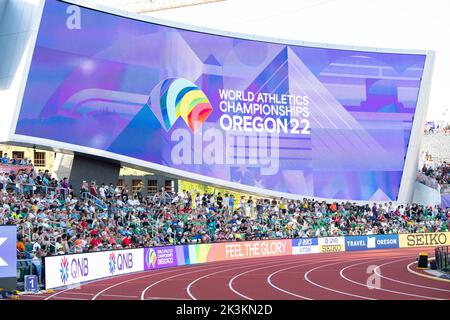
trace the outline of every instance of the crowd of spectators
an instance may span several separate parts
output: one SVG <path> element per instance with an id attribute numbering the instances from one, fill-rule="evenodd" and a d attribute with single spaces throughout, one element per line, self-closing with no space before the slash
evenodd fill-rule
<path id="1" fill-rule="evenodd" d="M 427 135 L 433 134 L 442 133 L 445 135 L 450 134 L 450 124 L 448 123 L 443 123 L 445 124 L 439 123 L 426 123 L 424 129 L 424 134 Z"/>
<path id="2" fill-rule="evenodd" d="M 31 166 L 33 165 L 31 160 L 26 158 L 22 159 L 20 159 L 16 156 L 15 156 L 12 158 L 9 157 L 7 153 L 3 153 L 5 154 L 1 157 L 0 156 L 0 161 L 2 165 L 24 165 Z"/>
<path id="3" fill-rule="evenodd" d="M 422 166 L 421 171 L 423 174 L 436 180 L 439 185 L 450 184 L 450 163 L 443 161 L 434 161 L 431 156 L 428 152 L 422 154 L 422 158 L 421 160 Z"/>
<path id="4" fill-rule="evenodd" d="M 27 172 L 0 174 L 0 224 L 16 224 L 18 229 L 18 258 L 27 258 L 58 254 L 88 252 L 103 250 L 172 244 L 184 244 L 307 237 L 447 231 L 450 223 L 450 210 L 432 206 L 383 204 L 359 205 L 352 203 L 328 203 L 305 199 L 301 200 L 275 199 L 255 199 L 251 196 L 238 196 L 234 194 L 209 194 L 191 193 L 185 190 L 175 194 L 168 193 L 163 189 L 152 196 L 143 196 L 141 191 L 131 195 L 126 187 L 120 187 L 113 184 L 97 186 L 95 182 L 83 182 L 80 192 L 93 196 L 76 198 L 67 180 L 56 181 L 47 171 Z M 51 189 L 43 187 L 43 184 L 54 185 Z"/>

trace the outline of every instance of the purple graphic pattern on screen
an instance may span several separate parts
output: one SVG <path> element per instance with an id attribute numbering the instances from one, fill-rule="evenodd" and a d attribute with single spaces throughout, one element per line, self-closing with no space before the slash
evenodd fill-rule
<path id="1" fill-rule="evenodd" d="M 179 29 L 124 18 L 82 8 L 80 29 L 67 29 L 67 4 L 50 0 L 45 6 L 16 130 L 17 134 L 49 139 L 107 151 L 210 177 L 275 191 L 324 198 L 364 200 L 395 200 L 398 193 L 426 55 L 379 53 L 295 46 L 231 38 Z M 198 153 L 207 150 L 210 142 L 203 138 L 197 145 L 194 138 L 215 130 L 223 131 L 219 124 L 222 115 L 220 90 L 232 90 L 255 94 L 307 96 L 309 100 L 308 110 L 309 134 L 280 133 L 277 139 L 278 147 L 277 169 L 264 171 L 263 164 L 252 162 L 250 149 L 234 155 L 235 164 L 206 163 Z M 176 162 L 172 156 L 178 141 L 174 135 L 176 131 L 189 133 L 191 162 Z M 190 117 L 204 118 L 195 137 L 189 127 Z M 178 87 L 163 83 L 168 79 L 180 79 L 195 86 Z M 191 97 L 191 90 L 205 94 L 202 101 Z M 185 107 L 175 108 L 182 99 Z M 168 132 L 160 125 L 166 120 Z M 213 110 L 208 114 L 208 102 Z"/>

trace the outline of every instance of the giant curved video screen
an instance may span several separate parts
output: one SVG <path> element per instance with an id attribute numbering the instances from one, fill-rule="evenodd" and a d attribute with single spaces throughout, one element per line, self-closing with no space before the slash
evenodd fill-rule
<path id="1" fill-rule="evenodd" d="M 46 139 L 107 152 L 167 167 L 167 171 L 209 179 L 288 194 L 335 199 L 370 200 L 396 200 L 398 194 L 422 77 L 426 54 L 414 54 L 372 52 L 291 45 L 231 37 L 188 30 L 118 16 L 57 1 L 46 1 L 17 124 L 14 134 Z"/>

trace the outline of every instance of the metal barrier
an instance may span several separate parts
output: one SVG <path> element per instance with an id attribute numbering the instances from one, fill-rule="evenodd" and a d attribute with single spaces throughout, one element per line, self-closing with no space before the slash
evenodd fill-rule
<path id="1" fill-rule="evenodd" d="M 40 194 L 43 196 L 50 195 L 52 196 L 56 194 L 59 198 L 63 200 L 67 197 L 69 193 L 69 189 L 60 187 L 52 187 L 44 185 L 40 185 L 23 183 L 13 183 L 9 182 L 4 185 L 4 189 L 8 190 L 13 190 L 18 193 L 23 194 L 28 194 L 32 195 L 36 194 Z"/>
<path id="2" fill-rule="evenodd" d="M 437 269 L 441 270 L 445 272 L 450 272 L 449 250 L 449 246 L 445 246 L 443 247 L 439 247 L 435 248 L 435 257 L 436 265 Z"/>
<path id="3" fill-rule="evenodd" d="M 82 192 L 80 198 L 83 199 L 87 199 L 91 201 L 102 210 L 106 210 L 108 207 L 102 200 L 97 197 L 96 197 L 88 192 Z"/>

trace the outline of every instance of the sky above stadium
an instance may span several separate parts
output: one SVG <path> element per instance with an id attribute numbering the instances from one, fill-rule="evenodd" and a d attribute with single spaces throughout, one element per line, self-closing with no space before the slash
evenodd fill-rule
<path id="1" fill-rule="evenodd" d="M 449 76 L 450 72 L 450 41 L 448 37 L 450 30 L 450 0 L 376 0 L 228 0 L 214 3 L 146 13 L 147 15 L 189 24 L 235 32 L 278 38 L 314 42 L 385 48 L 436 50 L 436 56 L 428 111 L 427 120 L 450 120 L 450 101 L 447 97 L 450 86 Z"/>

